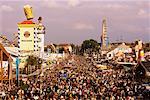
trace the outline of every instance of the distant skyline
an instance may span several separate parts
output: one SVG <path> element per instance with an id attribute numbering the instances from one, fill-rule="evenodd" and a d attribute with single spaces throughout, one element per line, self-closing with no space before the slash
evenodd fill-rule
<path id="1" fill-rule="evenodd" d="M 109 37 L 109 41 L 111 42 L 115 42 L 118 40 L 122 40 L 126 42 L 132 42 L 138 39 L 140 39 L 145 42 L 150 42 L 150 0 L 0 0 L 0 35 L 2 32 L 2 34 L 7 36 L 9 40 L 13 40 L 13 33 L 17 33 L 17 23 L 24 21 L 26 18 L 24 14 L 23 7 L 24 5 L 28 4 L 32 6 L 33 8 L 34 19 L 32 21 L 37 22 L 38 17 L 41 16 L 43 17 L 43 24 L 44 24 L 46 28 L 45 41 L 46 44 L 51 43 L 68 43 L 81 44 L 83 40 L 90 39 L 94 39 L 100 42 L 100 38 L 102 29 L 102 21 L 105 16 L 105 19 L 106 17 L 108 29 L 107 27 L 107 33 Z"/>

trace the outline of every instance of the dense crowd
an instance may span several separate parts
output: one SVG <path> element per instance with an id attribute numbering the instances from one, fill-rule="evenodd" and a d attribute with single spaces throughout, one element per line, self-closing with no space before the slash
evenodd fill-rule
<path id="1" fill-rule="evenodd" d="M 80 57 L 72 56 L 73 60 L 72 61 L 68 63 L 68 61 L 63 61 L 60 63 L 56 65 L 54 65 L 52 69 L 49 69 L 45 71 L 43 75 L 34 76 L 30 77 L 25 81 L 20 79 L 20 83 L 18 88 L 15 84 L 11 84 L 11 89 L 9 90 L 7 84 L 1 84 L 0 88 L 1 96 L 2 100 L 127 100 L 142 99 L 146 99 L 150 98 L 150 94 L 149 93 L 143 85 L 134 81 L 134 76 L 131 71 L 125 71 L 124 69 L 108 70 L 102 71 L 98 69 L 91 63 Z"/>

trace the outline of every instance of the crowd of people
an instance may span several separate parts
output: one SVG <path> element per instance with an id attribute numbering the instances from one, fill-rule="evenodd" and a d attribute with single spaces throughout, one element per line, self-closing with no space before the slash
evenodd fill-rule
<path id="1" fill-rule="evenodd" d="M 0 87 L 0 91 L 2 100 L 130 100 L 143 99 L 148 100 L 150 97 L 150 92 L 147 92 L 146 87 L 139 83 L 135 82 L 134 77 L 132 71 L 126 71 L 123 69 L 117 69 L 113 70 L 113 69 L 102 71 L 97 68 L 88 61 L 82 57 L 77 56 L 73 56 L 68 59 L 59 63 L 60 64 L 53 65 L 53 68 L 47 69 L 44 73 L 43 71 L 43 75 L 31 76 L 26 79 L 28 80 L 25 80 L 21 79 L 19 83 L 20 83 L 18 87 L 13 83 L 12 82 L 11 87 L 10 91 L 8 88 L 8 84 L 1 84 Z M 69 63 L 67 62 L 70 61 Z"/>

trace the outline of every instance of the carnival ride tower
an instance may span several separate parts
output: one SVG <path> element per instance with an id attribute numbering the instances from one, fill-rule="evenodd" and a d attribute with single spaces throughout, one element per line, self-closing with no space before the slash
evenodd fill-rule
<path id="1" fill-rule="evenodd" d="M 103 19 L 102 24 L 102 31 L 101 35 L 102 33 L 101 38 L 101 45 L 102 49 L 106 49 L 108 45 L 107 29 L 106 20 L 106 19 Z"/>

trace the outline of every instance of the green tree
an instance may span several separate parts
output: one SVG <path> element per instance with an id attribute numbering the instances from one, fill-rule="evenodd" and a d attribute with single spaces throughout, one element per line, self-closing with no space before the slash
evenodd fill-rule
<path id="1" fill-rule="evenodd" d="M 43 62 L 41 58 L 33 56 L 34 55 L 28 56 L 27 60 L 26 58 L 26 63 L 25 67 L 27 75 L 29 73 L 29 69 L 33 69 L 35 70 L 41 68 L 42 62 Z M 31 68 L 31 67 L 32 67 L 33 68 Z"/>
<path id="2" fill-rule="evenodd" d="M 75 54 L 77 55 L 81 55 L 82 51 L 81 53 L 81 46 L 76 45 L 75 48 Z"/>
<path id="3" fill-rule="evenodd" d="M 75 54 L 76 48 L 77 47 L 73 44 L 71 44 L 73 54 L 74 52 Z"/>
<path id="4" fill-rule="evenodd" d="M 63 53 L 64 52 L 64 48 L 62 47 L 60 48 L 59 49 L 59 53 Z"/>
<path id="5" fill-rule="evenodd" d="M 81 46 L 81 52 L 83 53 L 87 52 L 85 53 L 98 52 L 100 48 L 100 47 L 97 41 L 92 39 L 88 40 L 84 40 Z"/>

